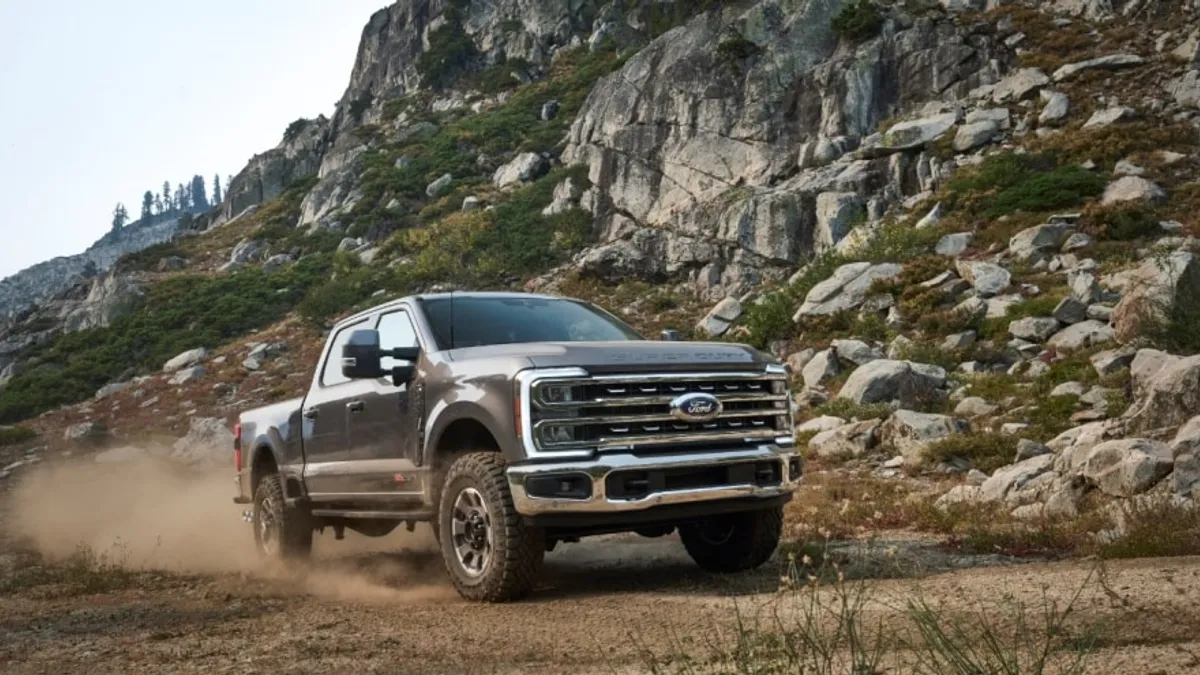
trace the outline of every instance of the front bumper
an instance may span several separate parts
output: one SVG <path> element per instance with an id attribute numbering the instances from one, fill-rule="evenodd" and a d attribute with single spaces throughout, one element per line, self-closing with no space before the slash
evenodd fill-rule
<path id="1" fill-rule="evenodd" d="M 592 459 L 554 463 L 513 465 L 506 469 L 515 508 L 521 515 L 630 513 L 665 506 L 731 499 L 760 498 L 766 500 L 791 494 L 800 483 L 803 465 L 795 447 L 768 444 L 744 448 L 700 453 L 645 455 L 623 454 L 602 454 Z M 631 496 L 610 494 L 610 477 L 641 474 L 651 477 L 668 473 L 685 475 L 689 470 L 704 471 L 710 476 L 726 476 L 706 482 L 702 479 L 688 481 L 691 485 L 673 487 L 660 478 L 646 481 L 653 487 L 647 493 Z M 560 476 L 581 478 L 591 487 L 587 497 L 574 498 L 538 496 L 530 493 L 530 481 Z M 779 471 L 778 480 L 760 481 L 751 476 L 746 480 L 745 472 L 736 473 L 731 468 L 778 463 Z"/>

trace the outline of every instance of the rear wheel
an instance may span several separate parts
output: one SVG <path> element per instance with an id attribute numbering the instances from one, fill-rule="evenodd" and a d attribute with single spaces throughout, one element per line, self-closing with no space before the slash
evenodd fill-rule
<path id="1" fill-rule="evenodd" d="M 282 561 L 305 560 L 311 553 L 313 538 L 313 529 L 310 518 L 302 510 L 287 506 L 281 480 L 278 474 L 263 476 L 256 489 L 252 519 L 256 546 L 260 554 L 266 558 Z"/>
<path id="2" fill-rule="evenodd" d="M 440 498 L 437 532 L 444 560 L 456 589 L 465 599 L 487 602 L 504 602 L 520 599 L 531 592 L 540 571 L 545 551 L 544 533 L 539 529 L 526 526 L 515 509 L 505 474 L 505 464 L 501 455 L 493 451 L 461 455 L 449 468 Z"/>
<path id="3" fill-rule="evenodd" d="M 755 569 L 768 561 L 778 546 L 782 531 L 783 512 L 781 507 L 726 515 L 680 528 L 680 537 L 689 555 L 702 569 L 714 573 L 732 573 Z"/>

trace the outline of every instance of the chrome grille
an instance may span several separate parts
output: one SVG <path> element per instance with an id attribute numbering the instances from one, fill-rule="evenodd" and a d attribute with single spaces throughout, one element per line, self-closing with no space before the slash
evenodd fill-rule
<path id="1" fill-rule="evenodd" d="M 783 373 L 687 373 L 664 375 L 635 375 L 541 380 L 534 383 L 530 390 L 532 440 L 541 451 L 588 449 L 611 450 L 651 450 L 690 449 L 699 444 L 751 442 L 761 442 L 792 434 L 786 377 Z M 714 418 L 703 421 L 681 420 L 672 414 L 671 403 L 688 394 L 708 394 L 720 401 L 720 411 Z"/>

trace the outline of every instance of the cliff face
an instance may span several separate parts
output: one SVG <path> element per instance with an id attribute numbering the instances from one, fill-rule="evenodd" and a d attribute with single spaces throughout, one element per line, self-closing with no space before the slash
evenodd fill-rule
<path id="1" fill-rule="evenodd" d="M 573 127 L 563 161 L 588 164 L 590 180 L 597 186 L 595 213 L 604 246 L 582 262 L 604 276 L 617 277 L 648 266 L 654 276 L 694 282 L 714 295 L 739 294 L 766 279 L 780 277 L 804 255 L 839 243 L 854 219 L 879 218 L 886 208 L 938 185 L 937 160 L 918 147 L 868 154 L 853 153 L 884 119 L 902 113 L 920 113 L 927 102 L 961 100 L 971 89 L 997 80 L 1004 65 L 990 28 L 963 27 L 948 19 L 903 16 L 889 21 L 880 37 L 859 45 L 838 38 L 830 23 L 843 4 L 840 0 L 811 0 L 796 2 L 760 2 L 737 15 L 707 14 L 659 38 L 595 88 Z M 936 103 L 928 112 L 942 112 Z"/>

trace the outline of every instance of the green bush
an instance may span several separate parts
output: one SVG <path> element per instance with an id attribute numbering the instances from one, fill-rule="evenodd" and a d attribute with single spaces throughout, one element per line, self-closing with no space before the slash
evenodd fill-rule
<path id="1" fill-rule="evenodd" d="M 877 36 L 881 33 L 885 20 L 883 15 L 871 0 L 860 0 L 848 4 L 832 19 L 832 26 L 837 33 L 849 39 L 859 41 L 868 40 Z"/>
<path id="2" fill-rule="evenodd" d="M 1005 152 L 988 157 L 977 169 L 956 175 L 947 184 L 947 207 L 990 219 L 1018 212 L 1038 212 L 1078 206 L 1087 198 L 1100 194 L 1105 188 L 1106 180 L 1103 176 L 1074 165 L 1059 166 L 1053 153 L 1031 154 L 1020 154 Z"/>
<path id="3" fill-rule="evenodd" d="M 995 433 L 968 433 L 953 435 L 936 442 L 928 448 L 927 454 L 931 459 L 943 462 L 958 459 L 970 461 L 973 467 L 988 473 L 1011 463 L 1015 455 L 1019 438 L 1015 436 Z"/>
<path id="4" fill-rule="evenodd" d="M 762 49 L 755 43 L 739 35 L 719 42 L 716 54 L 719 63 L 728 64 L 736 64 L 758 54 Z"/>
<path id="5" fill-rule="evenodd" d="M 1155 236 L 1163 232 L 1158 224 L 1160 220 L 1153 211 L 1143 208 L 1131 208 L 1100 213 L 1083 229 L 1100 241 L 1131 241 Z"/>
<path id="6" fill-rule="evenodd" d="M 19 426 L 10 427 L 6 426 L 0 426 L 0 447 L 15 445 L 30 440 L 36 436 L 36 432 L 28 428 Z"/>
<path id="7" fill-rule="evenodd" d="M 114 265 L 114 270 L 119 273 L 125 273 L 143 271 L 153 271 L 160 260 L 169 257 L 187 257 L 187 253 L 179 247 L 176 243 L 168 241 L 153 245 L 139 251 L 127 254 L 118 259 Z"/>
<path id="8" fill-rule="evenodd" d="M 300 118 L 289 124 L 284 133 L 284 141 L 289 143 L 299 137 L 299 136 L 308 126 L 311 123 L 310 120 L 304 118 Z"/>

